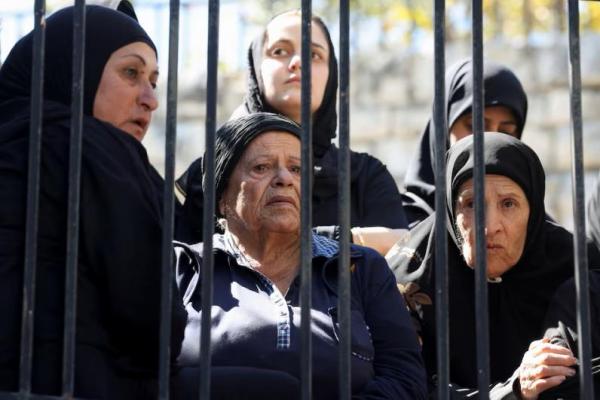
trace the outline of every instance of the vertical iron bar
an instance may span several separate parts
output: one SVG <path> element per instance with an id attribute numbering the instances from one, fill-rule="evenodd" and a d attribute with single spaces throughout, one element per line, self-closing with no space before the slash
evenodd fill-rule
<path id="1" fill-rule="evenodd" d="M 579 28 L 579 15 L 578 0 L 569 0 L 568 7 L 569 51 L 570 85 L 571 124 L 572 136 L 572 177 L 573 213 L 575 225 L 574 230 L 575 278 L 577 298 L 577 322 L 579 339 L 578 343 L 581 399 L 594 399 L 594 388 L 592 384 L 591 361 L 589 296 L 588 269 L 588 264 L 585 229 L 585 200 L 583 173 L 583 136 L 581 85 L 580 45 Z"/>
<path id="2" fill-rule="evenodd" d="M 446 209 L 446 195 L 445 156 L 447 145 L 447 126 L 445 103 L 445 0 L 435 0 L 434 9 L 434 115 L 433 125 L 435 134 L 435 180 L 436 184 L 435 197 L 435 209 L 440 211 L 436 213 L 435 226 L 435 247 L 436 261 L 435 266 L 436 326 L 437 334 L 436 338 L 438 389 L 438 400 L 449 400 L 449 348 L 448 287 L 447 256 L 447 244 L 446 213 L 441 211 Z"/>
<path id="3" fill-rule="evenodd" d="M 165 175 L 164 198 L 164 221 L 162 241 L 162 271 L 161 294 L 161 317 L 159 363 L 159 400 L 169 400 L 169 383 L 171 350 L 170 345 L 171 341 L 172 293 L 173 271 L 173 239 L 175 206 L 174 187 L 175 152 L 177 127 L 178 60 L 179 21 L 180 0 L 170 0 L 169 25 L 169 53 L 167 87 L 166 135 L 165 144 Z"/>
<path id="4" fill-rule="evenodd" d="M 207 81 L 206 127 L 205 150 L 205 159 L 207 186 L 204 190 L 203 231 L 204 244 L 203 249 L 202 282 L 202 309 L 200 343 L 201 356 L 200 363 L 200 399 L 210 399 L 211 355 L 211 311 L 213 295 L 213 276 L 214 262 L 212 250 L 213 244 L 215 205 L 214 169 L 215 157 L 215 151 L 214 146 L 215 142 L 217 95 L 217 77 L 219 34 L 219 0 L 209 0 Z"/>
<path id="5" fill-rule="evenodd" d="M 312 399 L 312 343 L 311 339 L 312 277 L 312 185 L 313 169 L 312 146 L 311 89 L 311 67 L 312 63 L 311 32 L 312 4 L 311 0 L 302 0 L 302 19 L 301 36 L 302 40 L 301 57 L 301 120 L 302 130 L 301 153 L 301 283 L 300 295 L 301 315 L 301 355 L 300 359 L 301 377 L 301 400 L 308 400 Z"/>
<path id="6" fill-rule="evenodd" d="M 21 347 L 19 385 L 21 394 L 26 397 L 31 393 L 31 379 L 33 344 L 35 291 L 35 279 L 37 259 L 37 245 L 39 198 L 41 140 L 42 132 L 42 117 L 45 39 L 45 0 L 36 0 L 34 6 L 34 27 L 31 92 L 31 121 L 29 137 L 28 181 L 24 269 L 23 306 L 23 311 L 21 333 Z"/>
<path id="7" fill-rule="evenodd" d="M 62 393 L 65 398 L 72 398 L 74 389 L 74 374 L 77 300 L 77 279 L 79 223 L 80 189 L 82 138 L 83 97 L 85 48 L 85 24 L 86 20 L 85 5 L 85 0 L 76 0 L 74 5 L 73 24 L 73 41 L 71 123 L 69 158 L 69 178 L 68 201 L 66 261 L 65 306 L 63 342 L 63 358 Z"/>
<path id="8" fill-rule="evenodd" d="M 339 184 L 338 188 L 339 199 L 340 250 L 338 296 L 338 312 L 340 327 L 340 345 L 338 350 L 339 364 L 339 400 L 350 400 L 351 394 L 351 315 L 350 300 L 351 292 L 350 267 L 350 180 L 350 176 L 349 95 L 350 62 L 349 43 L 349 0 L 340 0 L 340 60 L 339 71 L 340 81 L 339 104 Z"/>
<path id="9" fill-rule="evenodd" d="M 489 327 L 488 304 L 486 251 L 485 234 L 485 212 L 484 203 L 485 183 L 484 179 L 485 175 L 483 155 L 484 151 L 484 124 L 483 120 L 484 108 L 483 63 L 483 23 L 482 0 L 472 0 L 472 46 L 473 78 L 473 112 L 474 156 L 474 176 L 476 245 L 475 258 L 475 298 L 476 322 L 477 374 L 480 398 L 485 399 L 489 397 Z"/>

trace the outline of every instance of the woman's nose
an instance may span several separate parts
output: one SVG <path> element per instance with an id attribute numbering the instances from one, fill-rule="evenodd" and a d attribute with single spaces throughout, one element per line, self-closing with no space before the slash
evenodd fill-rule
<path id="1" fill-rule="evenodd" d="M 288 66 L 291 71 L 297 70 L 301 69 L 301 59 L 300 54 L 293 54 L 291 58 Z"/>
<path id="2" fill-rule="evenodd" d="M 154 89 L 150 83 L 146 84 L 143 84 L 141 90 L 139 97 L 139 101 L 142 106 L 143 107 L 151 112 L 157 109 L 158 105 L 158 101 Z"/>
<path id="3" fill-rule="evenodd" d="M 289 186 L 293 184 L 293 176 L 289 169 L 285 167 L 282 167 L 277 169 L 276 175 L 273 181 L 276 186 Z"/>
<path id="4" fill-rule="evenodd" d="M 488 207 L 486 210 L 486 217 L 485 215 L 486 220 L 485 227 L 486 235 L 490 235 L 495 233 L 499 231 L 502 224 L 501 221 L 501 216 L 499 212 L 493 207 Z"/>

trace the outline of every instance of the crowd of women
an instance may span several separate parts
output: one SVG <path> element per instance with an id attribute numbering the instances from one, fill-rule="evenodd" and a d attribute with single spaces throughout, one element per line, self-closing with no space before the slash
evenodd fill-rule
<path id="1" fill-rule="evenodd" d="M 311 103 L 314 165 L 311 311 L 313 399 L 332 399 L 338 397 L 338 269 L 349 268 L 351 280 L 351 390 L 355 399 L 423 399 L 437 396 L 436 350 L 434 220 L 437 212 L 445 215 L 448 241 L 450 388 L 452 398 L 477 398 L 475 284 L 474 156 L 471 117 L 473 95 L 471 62 L 465 59 L 448 69 L 446 79 L 447 148 L 445 210 L 434 210 L 434 125 L 428 122 L 401 191 L 384 165 L 370 154 L 351 152 L 351 222 L 354 241 L 350 249 L 350 265 L 339 265 L 338 189 L 338 149 L 332 140 L 336 137 L 337 62 L 328 29 L 320 18 L 312 17 Z M 216 220 L 202 221 L 204 194 L 207 183 L 205 162 L 200 158 L 176 181 L 186 200 L 177 205 L 171 333 L 171 395 L 177 399 L 198 398 L 201 334 L 211 335 L 211 399 L 298 399 L 301 386 L 300 226 L 300 150 L 301 12 L 291 11 L 275 16 L 248 48 L 248 88 L 240 106 L 215 135 Z M 149 162 L 142 140 L 158 104 L 154 91 L 158 81 L 157 48 L 138 22 L 132 7 L 124 0 L 117 9 L 86 5 L 85 65 L 75 373 L 75 395 L 82 398 L 115 399 L 149 399 L 157 397 L 163 180 Z M 520 139 L 526 132 L 527 96 L 511 69 L 486 60 L 484 69 L 485 171 L 485 234 L 489 305 L 491 399 L 578 399 L 578 367 L 573 235 L 545 212 L 545 171 L 536 153 Z M 46 23 L 37 278 L 34 320 L 32 390 L 36 393 L 60 395 L 63 334 L 71 87 L 72 7 L 51 14 Z M 32 108 L 31 71 L 33 33 L 17 42 L 0 70 L 0 390 L 18 392 L 29 138 Z M 590 237 L 588 248 L 592 324 L 600 322 L 600 197 L 598 185 L 589 204 Z M 202 310 L 202 226 L 216 223 L 212 310 Z M 210 312 L 211 332 L 200 332 L 202 312 Z M 600 335 L 592 329 L 593 356 L 600 356 Z M 401 235 L 394 258 L 383 257 Z M 600 363 L 593 359 L 595 380 Z"/>

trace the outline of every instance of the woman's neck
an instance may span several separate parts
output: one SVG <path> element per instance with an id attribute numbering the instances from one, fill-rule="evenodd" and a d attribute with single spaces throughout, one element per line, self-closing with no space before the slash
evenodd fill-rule
<path id="1" fill-rule="evenodd" d="M 300 238 L 298 234 L 282 233 L 274 233 L 270 232 L 265 234 L 243 231 L 245 232 L 237 232 L 226 230 L 230 235 L 239 249 L 248 261 L 251 267 L 264 275 L 275 284 L 282 293 L 286 293 L 288 289 L 298 272 L 300 264 Z"/>

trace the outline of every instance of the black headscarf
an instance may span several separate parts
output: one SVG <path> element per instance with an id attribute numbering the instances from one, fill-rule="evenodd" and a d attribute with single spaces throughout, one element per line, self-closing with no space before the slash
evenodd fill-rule
<path id="1" fill-rule="evenodd" d="M 281 131 L 289 133 L 300 139 L 301 133 L 301 129 L 296 123 L 289 119 L 278 114 L 262 112 L 247 115 L 228 121 L 216 132 L 215 145 L 215 197 L 217 204 L 227 186 L 230 177 L 235 167 L 249 144 L 259 135 L 271 131 Z M 203 187 L 206 188 L 206 175 L 204 172 L 203 177 Z M 217 206 L 217 214 L 220 214 Z"/>
<path id="2" fill-rule="evenodd" d="M 500 282 L 489 283 L 490 358 L 491 380 L 497 382 L 507 380 L 517 367 L 530 342 L 541 336 L 541 326 L 550 299 L 558 285 L 573 275 L 573 237 L 569 232 L 545 218 L 544 198 L 545 182 L 543 167 L 534 151 L 518 139 L 502 133 L 485 133 L 484 162 L 486 173 L 506 176 L 519 185 L 528 199 L 530 211 L 524 250 L 516 265 L 502 275 Z M 473 176 L 473 135 L 458 141 L 449 151 L 447 157 L 447 207 L 444 211 L 447 217 L 448 251 L 447 267 L 449 276 L 451 381 L 461 386 L 476 387 L 477 380 L 475 352 L 474 273 L 464 260 L 455 231 L 454 205 L 460 185 Z M 430 372 L 435 374 L 435 304 L 431 305 L 434 294 L 434 213 L 414 228 L 409 242 L 402 251 L 400 262 L 392 267 L 398 281 L 408 285 L 408 302 L 419 316 L 422 326 L 423 350 Z M 429 298 L 429 302 L 423 302 L 414 293 L 422 293 Z M 590 258 L 598 258 L 597 252 L 590 252 Z"/>
<path id="3" fill-rule="evenodd" d="M 598 180 L 592 190 L 591 196 L 588 202 L 587 207 L 588 214 L 587 215 L 587 220 L 588 224 L 587 228 L 589 233 L 591 237 L 594 241 L 596 246 L 600 249 L 600 174 Z"/>
<path id="4" fill-rule="evenodd" d="M 409 166 L 405 179 L 405 189 L 410 198 L 407 203 L 425 211 L 428 215 L 434 208 L 434 193 L 435 189 L 434 172 L 434 146 L 435 136 L 432 117 L 428 122 L 420 138 L 419 148 Z M 484 106 L 505 106 L 512 111 L 517 122 L 517 131 L 520 139 L 526 120 L 527 112 L 527 97 L 519 80 L 509 68 L 492 62 L 485 62 L 483 74 L 484 88 Z M 445 82 L 446 103 L 445 112 L 448 131 L 455 121 L 464 114 L 471 112 L 473 98 L 472 77 L 472 63 L 470 59 L 466 59 L 455 64 L 446 71 Z"/>
<path id="5" fill-rule="evenodd" d="M 336 109 L 337 99 L 336 95 L 338 87 L 337 59 L 329 31 L 323 21 L 314 15 L 311 21 L 320 27 L 327 41 L 329 53 L 329 63 L 328 67 L 329 73 L 321 105 L 315 112 L 313 116 L 313 148 L 314 154 L 317 159 L 322 157 L 330 146 L 332 139 L 336 137 L 337 117 Z M 251 113 L 265 111 L 278 113 L 266 100 L 264 96 L 264 84 L 260 72 L 260 68 L 263 58 L 267 33 L 266 29 L 253 40 L 248 50 L 248 69 L 247 92 L 243 103 L 234 114 L 243 113 Z M 271 21 L 283 15 L 294 11 L 290 11 L 274 16 Z"/>
<path id="6" fill-rule="evenodd" d="M 106 63 L 113 52 L 126 45 L 136 42 L 145 42 L 156 52 L 155 45 L 135 19 L 124 13 L 106 7 L 90 5 L 86 7 L 86 30 L 83 113 L 92 116 L 96 92 Z M 46 41 L 44 67 L 44 99 L 71 106 L 72 74 L 73 24 L 74 7 L 67 7 L 51 15 L 46 22 Z M 13 48 L 0 71 L 0 103 L 20 97 L 29 98 L 31 91 L 31 76 L 33 37 L 33 31 L 20 40 Z"/>

